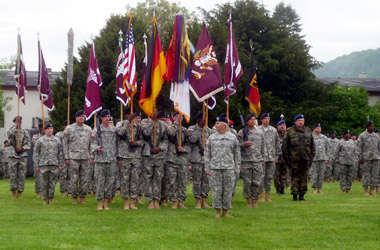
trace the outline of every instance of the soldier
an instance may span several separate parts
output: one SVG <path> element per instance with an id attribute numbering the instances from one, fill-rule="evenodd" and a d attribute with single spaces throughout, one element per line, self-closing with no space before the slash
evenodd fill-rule
<path id="1" fill-rule="evenodd" d="M 149 203 L 148 209 L 160 209 L 160 204 L 162 188 L 162 179 L 164 174 L 164 170 L 166 154 L 168 144 L 167 133 L 167 126 L 165 122 L 157 119 L 157 111 L 155 111 L 152 117 L 152 119 L 148 119 L 141 123 L 145 126 L 142 129 L 144 138 L 148 145 L 145 145 L 143 153 L 144 159 L 143 158 L 144 169 L 145 183 L 146 187 L 145 196 Z"/>
<path id="2" fill-rule="evenodd" d="M 168 171 L 168 167 L 166 163 L 166 161 L 164 165 L 164 170 L 162 179 L 161 190 L 161 199 L 159 203 L 159 204 L 164 206 L 168 206 L 167 203 L 169 200 L 169 179 L 168 175 L 169 175 Z M 157 113 L 157 119 L 163 121 L 167 126 L 172 124 L 172 122 L 170 117 L 171 116 L 165 113 L 167 112 L 161 111 Z"/>
<path id="3" fill-rule="evenodd" d="M 191 167 L 193 182 L 193 194 L 196 201 L 196 209 L 205 208 L 210 208 L 207 203 L 208 193 L 210 190 L 209 183 L 209 179 L 205 172 L 204 157 L 204 144 L 209 136 L 212 132 L 210 128 L 206 127 L 206 123 L 203 117 L 202 112 L 198 112 L 195 117 L 197 124 L 189 127 L 187 131 L 187 135 L 191 144 L 191 153 L 190 157 Z"/>
<path id="4" fill-rule="evenodd" d="M 36 166 L 34 166 L 35 187 L 35 193 L 37 194 L 37 198 L 41 198 L 41 190 L 42 176 L 40 172 L 36 171 Z M 42 137 L 44 134 L 44 128 L 42 123 L 39 123 L 38 126 L 39 132 L 33 135 L 32 138 L 32 142 L 34 146 L 36 142 L 40 137 Z"/>
<path id="5" fill-rule="evenodd" d="M 310 128 L 304 126 L 305 121 L 303 115 L 299 113 L 294 119 L 295 125 L 288 129 L 286 134 L 283 140 L 282 149 L 282 155 L 285 161 L 290 169 L 291 179 L 291 189 L 293 197 L 293 201 L 297 201 L 299 196 L 299 201 L 305 201 L 304 196 L 307 191 L 307 182 L 308 170 L 311 164 L 315 154 L 315 150 L 313 136 Z"/>
<path id="6" fill-rule="evenodd" d="M 48 205 L 53 203 L 55 188 L 58 178 L 58 171 L 62 170 L 61 166 L 64 164 L 63 155 L 63 150 L 61 140 L 53 135 L 53 125 L 48 122 L 45 126 L 44 136 L 40 137 L 35 143 L 33 159 L 36 170 L 39 173 L 41 173 L 41 190 L 43 202 L 44 205 Z"/>
<path id="7" fill-rule="evenodd" d="M 282 157 L 282 155 L 281 154 L 276 163 L 274 177 L 274 185 L 276 189 L 278 195 L 280 195 L 285 194 L 284 190 L 287 184 L 288 169 L 286 164 Z M 280 120 L 277 124 L 277 129 L 280 141 L 280 147 L 282 144 L 282 142 L 286 132 L 286 125 L 285 120 Z"/>
<path id="8" fill-rule="evenodd" d="M 260 188 L 260 183 L 262 178 L 263 172 L 264 159 L 265 149 L 264 137 L 263 132 L 255 127 L 256 123 L 256 113 L 250 113 L 245 118 L 245 123 L 246 127 L 242 129 L 238 132 L 238 139 L 240 144 L 241 156 L 241 173 L 244 183 L 243 192 L 244 196 L 247 200 L 247 207 L 258 207 L 257 200 L 259 196 Z"/>
<path id="9" fill-rule="evenodd" d="M 10 145 L 9 144 L 8 140 L 5 140 L 4 143 L 4 147 L 2 151 L 2 171 L 3 177 L 5 180 L 9 180 L 10 176 L 9 175 L 10 161 L 9 157 L 12 152 L 12 148 L 8 146 Z"/>
<path id="10" fill-rule="evenodd" d="M 327 138 L 325 135 L 321 134 L 321 123 L 320 125 L 319 123 L 314 126 L 313 131 L 313 139 L 315 147 L 315 152 L 316 150 L 315 156 L 314 156 L 311 168 L 311 185 L 314 190 L 312 194 L 323 193 L 322 188 L 324 177 L 325 167 L 328 162 L 328 158 L 327 154 L 328 150 Z"/>
<path id="11" fill-rule="evenodd" d="M 353 181 L 358 180 L 359 180 L 359 165 L 360 165 L 358 160 L 357 160 L 354 166 L 353 175 Z M 357 149 L 356 150 L 358 153 L 358 143 L 356 133 L 351 133 L 351 139 L 355 144 Z"/>
<path id="12" fill-rule="evenodd" d="M 68 126 L 64 131 L 63 144 L 63 148 L 65 163 L 68 166 L 70 179 L 70 193 L 73 198 L 73 204 L 78 204 L 78 195 L 80 198 L 80 204 L 85 204 L 85 200 L 88 190 L 88 176 L 89 164 L 93 164 L 93 155 L 91 152 L 91 147 L 90 140 L 92 132 L 91 128 L 88 125 L 84 124 L 85 119 L 84 110 L 80 110 L 75 113 L 76 122 Z"/>
<path id="13" fill-rule="evenodd" d="M 114 190 L 115 175 L 117 166 L 116 167 L 117 153 L 117 135 L 116 128 L 110 124 L 110 111 L 107 109 L 101 111 L 100 115 L 102 123 L 94 129 L 91 136 L 91 150 L 94 154 L 95 171 L 96 187 L 96 200 L 98 200 L 98 210 L 109 210 L 108 204 L 110 200 L 113 196 Z"/>
<path id="14" fill-rule="evenodd" d="M 336 152 L 339 141 L 336 137 L 336 131 L 334 130 L 330 132 L 330 136 L 327 140 L 327 144 L 328 150 L 327 149 L 328 163 L 326 166 L 324 176 L 324 180 L 328 181 L 332 181 L 334 179 L 338 179 L 339 177 L 337 173 L 339 171 L 338 168 L 339 167 L 336 162 L 335 159 Z"/>
<path id="15" fill-rule="evenodd" d="M 206 174 L 210 175 L 210 185 L 213 197 L 213 206 L 216 210 L 216 218 L 225 217 L 233 218 L 228 213 L 228 211 L 231 207 L 231 201 L 233 189 L 234 189 L 235 177 L 240 171 L 241 159 L 240 148 L 238 140 L 232 133 L 228 131 L 228 120 L 224 117 L 217 117 L 215 126 L 218 133 L 211 134 L 206 143 L 204 159 Z M 223 214 L 220 213 L 223 208 Z"/>
<path id="16" fill-rule="evenodd" d="M 138 197 L 139 193 L 139 183 L 142 170 L 141 157 L 141 150 L 144 145 L 144 142 L 142 134 L 142 129 L 140 123 L 136 122 L 136 113 L 131 115 L 129 110 L 126 115 L 127 120 L 123 120 L 117 130 L 119 136 L 118 153 L 118 157 L 120 162 L 121 162 L 120 166 L 121 180 L 120 184 L 121 190 L 121 195 L 124 200 L 124 210 L 133 209 L 137 209 L 135 203 Z M 132 125 L 133 127 L 133 134 L 132 131 Z M 133 121 L 133 125 L 131 124 Z"/>
<path id="17" fill-rule="evenodd" d="M 65 164 L 64 163 L 61 167 L 61 169 L 58 174 L 59 174 L 59 178 L 60 186 L 61 197 L 63 198 L 69 195 L 69 181 L 68 166 Z M 62 143 L 64 132 L 65 131 L 58 131 L 55 136 L 59 138 Z M 65 130 L 67 126 L 67 120 L 66 120 L 62 122 L 62 124 L 63 130 Z"/>
<path id="18" fill-rule="evenodd" d="M 380 140 L 378 135 L 374 131 L 374 121 L 368 121 L 366 125 L 367 130 L 359 135 L 358 142 L 358 146 L 360 163 L 363 164 L 363 177 L 362 175 L 363 182 L 363 186 L 365 191 L 365 195 L 375 195 L 377 186 L 379 166 L 380 154 Z M 370 192 L 368 192 L 368 187 L 370 187 Z"/>
<path id="19" fill-rule="evenodd" d="M 140 204 L 144 204 L 141 198 L 144 194 L 144 181 L 143 166 L 142 161 L 141 159 L 140 170 L 139 180 L 138 189 L 138 195 L 136 201 L 136 202 Z M 140 125 L 140 128 L 142 128 L 141 122 L 142 120 L 142 116 L 141 112 L 135 112 L 134 115 L 135 116 L 134 121 Z M 143 144 L 141 147 L 140 154 L 140 158 L 142 149 L 146 144 L 146 143 L 143 139 Z"/>
<path id="20" fill-rule="evenodd" d="M 7 132 L 7 136 L 11 146 L 13 150 L 11 152 L 9 156 L 10 160 L 10 166 L 9 170 L 10 180 L 10 189 L 12 193 L 12 198 L 22 198 L 22 192 L 24 191 L 26 170 L 27 166 L 28 152 L 31 147 L 31 142 L 29 134 L 27 130 L 21 128 L 22 120 L 22 116 L 17 116 L 13 119 L 14 125 L 11 126 Z M 17 131 L 19 127 L 19 132 Z"/>
<path id="21" fill-rule="evenodd" d="M 270 194 L 272 179 L 274 174 L 275 168 L 275 162 L 278 162 L 278 158 L 280 157 L 281 153 L 281 149 L 279 136 L 277 131 L 274 127 L 270 126 L 270 113 L 263 113 L 260 118 L 262 124 L 258 128 L 264 133 L 265 149 L 266 151 L 264 155 L 265 166 L 263 166 L 264 172 L 263 170 L 263 175 L 260 186 L 260 202 L 272 202 L 270 198 Z M 265 199 L 264 201 L 263 193 L 265 189 Z"/>
<path id="22" fill-rule="evenodd" d="M 358 157 L 357 151 L 357 147 L 354 141 L 350 139 L 351 135 L 349 130 L 345 130 L 343 134 L 344 139 L 338 143 L 337 148 L 335 155 L 335 160 L 339 165 L 340 174 L 339 172 L 340 187 L 343 193 L 350 193 L 350 191 L 352 184 L 354 167 L 357 161 Z"/>
<path id="23" fill-rule="evenodd" d="M 170 202 L 172 202 L 172 209 L 182 208 L 186 208 L 184 202 L 186 199 L 186 193 L 187 171 L 189 163 L 188 154 L 191 150 L 189 146 L 189 142 L 186 136 L 186 128 L 179 126 L 184 117 L 179 112 L 175 111 L 173 115 L 173 123 L 170 125 L 168 125 L 167 136 L 168 134 L 168 151 L 166 159 L 167 168 L 168 172 L 168 189 L 169 193 L 168 194 Z M 179 132 L 181 128 L 181 133 Z"/>

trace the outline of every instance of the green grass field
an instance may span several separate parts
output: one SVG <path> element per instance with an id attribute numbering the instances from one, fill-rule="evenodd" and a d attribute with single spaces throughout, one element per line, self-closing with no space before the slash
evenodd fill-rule
<path id="1" fill-rule="evenodd" d="M 117 196 L 114 204 L 110 204 L 110 211 L 96 211 L 97 203 L 94 198 L 87 198 L 87 205 L 72 205 L 70 198 L 60 198 L 57 184 L 57 194 L 53 205 L 43 207 L 41 199 L 36 198 L 34 192 L 34 179 L 28 179 L 22 199 L 12 200 L 8 181 L 0 180 L 0 229 L 1 241 L 0 248 L 9 249 L 55 249 L 60 248 L 83 249 L 248 249 L 252 248 L 259 249 L 380 249 L 380 195 L 367 197 L 363 195 L 363 190 L 360 183 L 354 183 L 351 194 L 344 194 L 340 192 L 338 183 L 325 183 L 324 194 L 311 194 L 310 189 L 305 202 L 293 202 L 288 189 L 284 196 L 277 196 L 272 188 L 272 203 L 259 203 L 259 208 L 246 208 L 246 203 L 242 195 L 242 181 L 239 181 L 236 199 L 230 212 L 235 218 L 215 219 L 215 209 L 194 210 L 195 203 L 189 185 L 187 190 L 188 199 L 185 203 L 188 209 L 178 209 L 174 211 L 167 207 L 160 210 L 148 210 L 146 205 L 138 205 L 139 210 L 123 210 L 123 200 Z"/>

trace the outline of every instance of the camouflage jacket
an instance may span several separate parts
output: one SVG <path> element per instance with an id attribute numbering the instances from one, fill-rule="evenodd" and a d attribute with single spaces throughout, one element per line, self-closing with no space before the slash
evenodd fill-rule
<path id="1" fill-rule="evenodd" d="M 9 146 L 7 147 L 2 148 L 2 161 L 3 163 L 7 163 L 9 162 L 9 158 L 12 153 L 13 149 L 13 148 Z"/>
<path id="2" fill-rule="evenodd" d="M 150 158 L 157 159 L 165 159 L 166 157 L 168 145 L 167 131 L 167 127 L 166 123 L 160 120 L 157 120 L 156 125 L 156 147 L 160 147 L 160 152 L 156 154 L 154 154 L 150 151 L 153 149 L 154 145 L 154 124 L 153 120 L 149 119 L 147 119 L 142 121 L 142 126 L 143 126 L 142 130 L 144 139 L 146 143 L 143 149 L 142 155 L 145 156 L 150 156 Z"/>
<path id="3" fill-rule="evenodd" d="M 167 154 L 166 159 L 167 162 L 178 163 L 178 164 L 185 165 L 189 164 L 189 153 L 191 153 L 191 146 L 189 142 L 189 140 L 186 134 L 187 129 L 185 127 L 181 126 L 181 145 L 183 149 L 182 153 L 177 151 L 177 149 L 179 145 L 179 126 L 177 122 L 172 123 L 174 124 L 168 125 L 167 135 L 168 137 L 168 150 Z"/>
<path id="4" fill-rule="evenodd" d="M 117 159 L 117 142 L 118 138 L 116 128 L 113 126 L 104 127 L 101 125 L 92 131 L 91 140 L 91 151 L 94 155 L 94 163 L 106 163 L 115 162 Z M 103 152 L 98 152 L 98 147 L 101 140 Z M 98 128 L 100 128 L 100 133 L 98 133 Z"/>
<path id="5" fill-rule="evenodd" d="M 339 141 L 338 139 L 338 144 L 336 149 L 335 152 L 335 158 L 334 156 L 335 162 L 339 160 L 340 164 L 343 164 L 354 165 L 358 158 L 357 146 L 353 140 L 349 139 L 350 140 L 345 140 Z"/>
<path id="6" fill-rule="evenodd" d="M 57 132 L 55 136 L 57 137 L 62 141 L 63 140 L 64 132 L 65 131 L 61 131 Z"/>
<path id="7" fill-rule="evenodd" d="M 379 136 L 375 133 L 374 132 L 370 134 L 368 131 L 364 131 L 366 132 L 361 133 L 358 139 L 358 143 L 359 159 L 364 160 L 379 160 L 380 158 L 380 141 Z"/>
<path id="8" fill-rule="evenodd" d="M 332 138 L 328 138 L 327 140 L 328 148 L 327 154 L 329 159 L 330 159 L 334 160 L 335 158 L 337 148 L 339 141 L 337 138 L 333 139 Z"/>
<path id="9" fill-rule="evenodd" d="M 288 166 L 292 163 L 296 163 L 300 160 L 312 161 L 315 155 L 315 148 L 312 133 L 310 128 L 304 127 L 301 129 L 297 129 L 295 125 L 288 129 L 286 134 L 283 140 L 282 149 L 282 155 L 284 159 Z"/>
<path id="10" fill-rule="evenodd" d="M 251 146 L 247 147 L 244 146 L 244 132 L 242 128 L 238 133 L 238 138 L 240 146 L 241 154 L 241 158 L 242 162 L 264 162 L 265 145 L 264 140 L 264 136 L 261 130 L 259 130 L 256 128 L 252 130 L 248 130 L 248 140 L 252 142 Z"/>
<path id="11" fill-rule="evenodd" d="M 240 147 L 238 139 L 232 133 L 227 131 L 225 134 L 215 133 L 211 135 L 206 142 L 204 158 L 205 170 L 206 171 L 221 169 L 232 169 L 239 173 L 241 162 L 241 158 Z"/>
<path id="12" fill-rule="evenodd" d="M 33 135 L 31 140 L 33 144 L 35 144 L 37 140 L 43 136 L 39 131 L 38 133 L 37 133 Z"/>
<path id="13" fill-rule="evenodd" d="M 203 136 L 203 128 L 198 126 L 197 124 L 194 125 L 189 127 L 186 133 L 188 137 L 191 147 L 190 162 L 192 163 L 196 163 L 200 164 L 204 163 L 204 157 Z M 206 127 L 205 128 L 205 142 L 207 141 L 208 137 L 212 134 L 212 130 L 210 128 Z"/>
<path id="14" fill-rule="evenodd" d="M 35 168 L 43 166 L 53 165 L 54 166 L 62 166 L 64 163 L 62 147 L 62 144 L 59 138 L 58 138 L 54 136 L 47 137 L 49 136 L 41 136 L 36 142 L 34 148 L 33 160 Z"/>
<path id="15" fill-rule="evenodd" d="M 93 153 L 92 155 L 90 145 L 91 147 L 90 141 L 92 130 L 88 125 L 84 124 L 82 126 L 78 126 L 75 122 L 67 127 L 64 132 L 63 141 L 62 139 L 64 157 L 65 159 L 86 160 L 93 158 Z"/>
<path id="16" fill-rule="evenodd" d="M 280 141 L 280 146 L 282 149 L 283 140 L 285 136 L 286 132 L 285 130 L 283 133 L 278 132 L 279 137 Z M 281 154 L 278 159 L 278 163 L 280 164 L 284 164 L 285 162 L 282 155 L 282 151 Z"/>
<path id="17" fill-rule="evenodd" d="M 145 143 L 143 138 L 141 124 L 137 123 L 138 122 L 133 122 L 133 140 L 138 143 L 136 147 L 130 147 L 130 143 L 132 140 L 132 128 L 131 123 L 127 120 L 123 120 L 120 125 L 117 129 L 118 137 L 119 135 L 118 142 L 118 157 L 120 158 L 135 159 L 133 158 L 140 159 L 141 159 L 141 151 Z"/>
<path id="18" fill-rule="evenodd" d="M 258 129 L 262 131 L 264 136 L 265 150 L 264 157 L 264 161 L 267 162 L 274 162 L 276 158 L 278 158 L 281 154 L 281 150 L 280 141 L 277 130 L 274 127 L 270 126 L 267 129 L 263 126 L 259 126 L 259 128 Z"/>
<path id="19" fill-rule="evenodd" d="M 31 141 L 30 136 L 27 130 L 20 128 L 19 139 L 20 145 L 23 149 L 23 151 L 19 153 L 16 152 L 17 144 L 18 144 L 17 133 L 17 125 L 15 124 L 11 126 L 11 127 L 7 132 L 8 142 L 9 140 L 9 146 L 13 149 L 8 157 L 13 158 L 17 158 L 26 157 L 28 156 L 28 152 L 31 147 Z"/>
<path id="20" fill-rule="evenodd" d="M 315 151 L 316 151 L 313 161 L 325 161 L 329 159 L 328 154 L 328 147 L 327 138 L 325 135 L 321 134 L 319 135 L 313 134 L 313 138 L 315 147 Z"/>

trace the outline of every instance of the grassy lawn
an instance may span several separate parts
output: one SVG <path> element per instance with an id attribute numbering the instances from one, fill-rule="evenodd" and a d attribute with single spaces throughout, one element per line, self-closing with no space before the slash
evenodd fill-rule
<path id="1" fill-rule="evenodd" d="M 0 248 L 9 249 L 54 249 L 58 248 L 87 249 L 245 249 L 253 248 L 266 249 L 380 249 L 380 196 L 365 197 L 360 183 L 354 183 L 351 194 L 342 194 L 337 183 L 325 183 L 324 194 L 311 194 L 310 189 L 305 202 L 293 202 L 288 189 L 284 196 L 277 196 L 272 188 L 272 203 L 259 203 L 258 209 L 246 208 L 246 203 L 242 195 L 242 181 L 239 181 L 236 198 L 230 213 L 236 218 L 231 219 L 227 218 L 215 219 L 215 211 L 211 209 L 194 210 L 195 203 L 189 185 L 187 191 L 189 199 L 184 203 L 189 209 L 172 211 L 169 207 L 158 210 L 148 210 L 146 205 L 138 205 L 139 210 L 131 211 L 123 211 L 123 200 L 117 196 L 115 204 L 110 204 L 110 211 L 96 211 L 97 203 L 94 198 L 87 198 L 87 205 L 72 205 L 70 198 L 60 198 L 57 185 L 57 195 L 52 206 L 42 207 L 42 200 L 34 197 L 34 179 L 27 179 L 26 190 L 22 199 L 12 200 L 8 181 L 0 180 L 0 229 L 1 241 Z"/>

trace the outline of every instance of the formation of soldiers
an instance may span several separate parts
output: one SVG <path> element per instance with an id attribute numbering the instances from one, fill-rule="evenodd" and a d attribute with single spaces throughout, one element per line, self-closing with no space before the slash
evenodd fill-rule
<path id="1" fill-rule="evenodd" d="M 304 115 L 297 115 L 294 119 L 294 126 L 288 129 L 284 120 L 279 121 L 276 128 L 270 125 L 270 113 L 260 115 L 260 127 L 254 112 L 244 117 L 244 128 L 237 132 L 230 125 L 225 114 L 218 116 L 213 129 L 207 127 L 202 112 L 198 112 L 195 118 L 196 124 L 187 129 L 182 124 L 183 116 L 176 111 L 170 120 L 163 112 L 155 112 L 152 117 L 141 120 L 141 112 L 132 113 L 128 107 L 125 111 L 125 120 L 119 122 L 114 126 L 109 110 L 101 110 L 99 123 L 93 128 L 85 124 L 85 113 L 81 110 L 76 112 L 74 124 L 63 123 L 64 131 L 58 132 L 54 137 L 52 124 L 46 124 L 31 140 L 27 131 L 21 128 L 22 117 L 15 117 L 14 124 L 8 131 L 8 140 L 4 142 L 4 148 L 2 152 L 2 174 L 5 179 L 10 178 L 10 188 L 13 198 L 21 198 L 24 189 L 27 157 L 33 141 L 34 145 L 35 193 L 44 200 L 44 205 L 52 204 L 57 180 L 60 179 L 60 190 L 62 197 L 71 196 L 74 204 L 86 204 L 85 198 L 91 194 L 98 200 L 98 210 L 109 210 L 109 204 L 119 192 L 124 202 L 124 210 L 137 209 L 136 203 L 140 203 L 143 195 L 149 203 L 147 209 L 157 209 L 171 201 L 171 209 L 185 208 L 186 192 L 186 185 L 191 178 L 196 208 L 210 208 L 206 201 L 211 190 L 213 197 L 213 206 L 216 210 L 216 217 L 233 217 L 228 214 L 235 191 L 239 175 L 243 180 L 243 193 L 249 207 L 258 207 L 258 202 L 273 202 L 270 198 L 271 184 L 273 179 L 277 194 L 281 196 L 290 185 L 293 199 L 304 201 L 309 177 L 314 194 L 322 193 L 323 182 L 339 180 L 341 189 L 345 193 L 349 193 L 354 179 L 362 178 L 365 195 L 374 195 L 380 191 L 380 174 L 379 170 L 380 150 L 380 140 L 372 121 L 367 122 L 367 129 L 358 138 L 348 130 L 344 131 L 342 140 L 336 139 L 336 131 L 331 131 L 329 137 L 322 135 L 322 124 L 316 124 L 313 129 L 305 127 Z"/>

